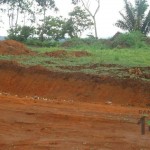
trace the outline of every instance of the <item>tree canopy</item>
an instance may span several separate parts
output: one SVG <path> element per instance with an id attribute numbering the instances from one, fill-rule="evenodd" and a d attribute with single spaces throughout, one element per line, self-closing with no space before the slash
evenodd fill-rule
<path id="1" fill-rule="evenodd" d="M 148 8 L 149 5 L 148 4 L 147 0 L 135 0 L 135 5 L 133 6 L 129 1 L 125 0 L 124 0 L 125 6 L 125 13 L 124 15 L 121 11 L 120 14 L 122 16 L 122 20 L 118 20 L 116 24 L 116 26 L 122 29 L 130 32 L 135 31 L 139 31 L 146 35 L 147 34 L 150 32 L 150 10 L 149 10 L 147 15 L 146 12 Z"/>
<path id="2" fill-rule="evenodd" d="M 100 8 L 100 0 L 72 0 L 72 2 L 75 6 L 76 5 L 81 2 L 81 3 L 83 7 L 91 17 L 93 21 L 94 29 L 95 33 L 95 37 L 97 40 L 98 36 L 97 29 L 97 25 L 96 16 Z M 95 11 L 93 13 L 92 10 L 90 8 L 92 2 L 94 2 L 98 5 L 95 7 Z"/>

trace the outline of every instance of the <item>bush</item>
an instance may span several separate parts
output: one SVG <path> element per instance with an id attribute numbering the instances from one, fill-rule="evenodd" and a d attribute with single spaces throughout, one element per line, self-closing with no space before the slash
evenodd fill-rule
<path id="1" fill-rule="evenodd" d="M 46 47 L 55 47 L 59 44 L 57 43 L 59 42 L 51 40 L 47 40 L 43 41 L 43 42 L 38 39 L 34 38 L 31 38 L 29 39 L 24 43 L 31 46 Z"/>
<path id="2" fill-rule="evenodd" d="M 146 42 L 146 38 L 141 32 L 137 31 L 134 32 L 122 34 L 120 34 L 116 37 L 115 38 L 114 40 L 113 38 L 112 44 L 112 48 L 140 48 L 145 47 L 147 46 Z"/>
<path id="3" fill-rule="evenodd" d="M 7 39 L 16 40 L 16 41 L 25 42 L 29 37 L 33 35 L 35 31 L 34 27 L 26 26 L 18 26 L 13 28 L 12 28 L 8 30 L 8 35 Z"/>
<path id="4" fill-rule="evenodd" d="M 109 47 L 109 46 L 105 44 L 106 43 L 101 40 L 99 40 L 92 38 L 86 38 L 82 39 L 80 38 L 76 38 L 74 39 L 69 39 L 62 43 L 61 46 L 63 47 L 77 49 L 96 49 L 94 50 L 108 49 Z"/>

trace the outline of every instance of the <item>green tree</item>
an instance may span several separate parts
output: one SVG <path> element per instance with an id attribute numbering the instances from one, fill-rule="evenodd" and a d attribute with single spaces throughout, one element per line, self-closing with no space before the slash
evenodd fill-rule
<path id="1" fill-rule="evenodd" d="M 41 25 L 38 27 L 38 32 L 37 30 L 38 35 L 41 35 L 41 32 L 47 37 L 51 39 L 56 40 L 63 38 L 64 38 L 65 33 L 63 32 L 63 28 L 65 24 L 65 20 L 61 17 L 63 16 L 57 17 L 48 16 L 46 17 L 45 18 L 45 22 Z M 44 36 L 43 37 L 44 39 Z"/>
<path id="2" fill-rule="evenodd" d="M 10 39 L 24 42 L 25 41 L 31 36 L 35 34 L 35 28 L 33 27 L 28 26 L 24 26 L 20 27 L 22 26 L 18 26 L 13 28 L 12 28 L 8 30 L 8 39 Z"/>
<path id="3" fill-rule="evenodd" d="M 67 23 L 67 24 L 69 28 L 67 30 L 69 31 L 70 35 L 71 37 L 71 35 L 75 37 L 80 37 L 85 30 L 90 29 L 93 25 L 93 23 L 89 14 L 88 15 L 86 11 L 81 9 L 81 8 L 77 6 L 78 7 L 75 7 L 73 11 L 69 13 L 70 18 L 69 19 Z M 69 30 L 70 28 L 70 32 Z M 71 33 L 72 31 L 72 35 Z"/>
<path id="4" fill-rule="evenodd" d="M 55 9 L 53 10 L 58 11 L 57 6 L 56 8 L 55 1 L 53 0 L 36 0 L 36 1 L 39 7 L 40 5 L 41 8 L 39 10 L 40 13 L 43 13 L 43 19 L 40 21 L 43 21 L 43 29 L 40 35 L 40 40 L 43 41 L 44 39 L 44 32 L 46 17 L 46 11 L 49 9 Z"/>
<path id="5" fill-rule="evenodd" d="M 146 16 L 146 12 L 149 6 L 147 2 L 147 0 L 135 0 L 135 6 L 132 5 L 129 1 L 125 0 L 124 0 L 125 4 L 125 14 L 124 14 L 120 12 L 121 17 L 122 15 L 123 20 L 118 20 L 116 24 L 115 25 L 120 28 L 122 29 L 130 32 L 135 31 L 139 31 L 144 34 L 146 35 L 147 34 L 150 32 L 150 10 L 149 10 L 147 15 Z"/>
<path id="6" fill-rule="evenodd" d="M 67 33 L 71 39 L 72 38 L 77 37 L 77 36 L 74 26 L 73 20 L 71 18 L 67 20 L 64 25 L 63 28 L 62 33 L 63 31 L 64 38 Z"/>
<path id="7" fill-rule="evenodd" d="M 82 5 L 87 12 L 91 17 L 93 21 L 95 34 L 95 38 L 98 39 L 97 27 L 96 16 L 100 8 L 100 0 L 72 0 L 72 3 L 76 5 L 76 3 L 77 5 L 80 1 Z M 94 8 L 96 9 L 93 11 L 92 10 L 90 7 L 91 6 L 91 2 L 94 2 L 98 5 Z"/>
<path id="8" fill-rule="evenodd" d="M 63 34 L 65 34 L 63 35 L 68 34 L 71 38 L 80 37 L 82 33 L 86 30 L 91 28 L 93 25 L 93 23 L 90 16 L 86 11 L 81 9 L 81 8 L 77 6 L 78 7 L 75 7 L 73 11 L 69 13 L 70 18 L 68 19 L 64 25 L 63 30 Z"/>
<path id="9" fill-rule="evenodd" d="M 6 10 L 4 11 L 7 11 L 7 14 L 9 18 L 9 24 L 10 28 L 13 28 L 18 26 L 19 18 L 24 18 L 24 26 L 25 24 L 25 16 L 26 18 L 25 14 L 27 13 L 29 14 L 27 15 L 31 17 L 29 18 L 34 18 L 34 14 L 32 10 L 31 9 L 31 4 L 32 4 L 30 0 L 1 0 L 0 3 L 3 6 L 2 4 L 7 4 L 6 6 L 8 7 L 4 9 Z M 30 16 L 31 15 L 32 13 L 32 16 Z M 20 16 L 21 14 L 22 16 Z M 24 17 L 22 17 L 23 15 Z"/>

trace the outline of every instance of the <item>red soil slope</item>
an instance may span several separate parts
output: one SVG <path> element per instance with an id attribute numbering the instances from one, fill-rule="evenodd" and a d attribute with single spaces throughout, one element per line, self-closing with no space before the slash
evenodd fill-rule
<path id="1" fill-rule="evenodd" d="M 16 55 L 25 54 L 33 54 L 33 52 L 32 52 L 23 44 L 19 42 L 12 40 L 6 40 L 4 41 L 0 41 L 0 54 Z"/>
<path id="2" fill-rule="evenodd" d="M 6 92 L 23 96 L 34 96 L 45 97 L 55 99 L 64 99 L 70 101 L 78 101 L 85 102 L 98 103 L 110 101 L 115 104 L 115 103 L 125 105 L 137 105 L 148 106 L 150 103 L 150 83 L 144 82 L 146 83 L 136 80 L 128 79 L 122 80 L 124 79 L 117 79 L 109 77 L 103 76 L 99 77 L 76 73 L 73 74 L 69 73 L 64 73 L 52 72 L 47 70 L 40 67 L 23 68 L 15 63 L 7 62 L 0 62 L 0 90 Z"/>

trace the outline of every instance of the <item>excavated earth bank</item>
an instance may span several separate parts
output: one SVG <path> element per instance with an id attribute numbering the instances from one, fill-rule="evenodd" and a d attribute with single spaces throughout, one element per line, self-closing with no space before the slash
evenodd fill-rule
<path id="1" fill-rule="evenodd" d="M 99 76 L 101 77 L 96 76 L 88 75 L 80 73 L 64 73 L 49 71 L 39 66 L 27 68 L 21 66 L 14 62 L 2 61 L 0 63 L 0 90 L 3 92 L 7 92 L 11 94 L 16 94 L 20 96 L 36 96 L 49 98 L 54 99 L 63 99 L 67 100 L 84 102 L 99 103 L 104 103 L 110 101 L 115 104 L 130 105 L 150 106 L 150 83 L 138 80 L 128 79 L 117 79 L 106 76 Z"/>

